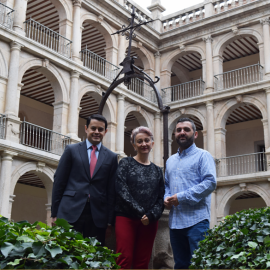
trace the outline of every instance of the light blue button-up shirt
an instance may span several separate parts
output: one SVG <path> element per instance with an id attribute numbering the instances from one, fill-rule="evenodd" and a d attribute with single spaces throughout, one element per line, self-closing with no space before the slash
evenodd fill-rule
<path id="1" fill-rule="evenodd" d="M 87 138 L 86 141 L 87 150 L 89 162 L 90 165 L 91 160 L 91 156 L 92 148 L 89 148 L 93 145 Z M 95 154 L 98 161 L 98 158 L 100 150 L 102 143 L 100 142 L 97 146 L 97 151 L 96 149 Z"/>
<path id="2" fill-rule="evenodd" d="M 179 205 L 175 207 L 173 205 L 169 215 L 169 225 L 170 229 L 183 229 L 194 225 L 205 219 L 210 220 L 211 194 L 216 189 L 216 173 L 215 162 L 210 153 L 202 149 L 198 148 L 193 144 L 187 149 L 172 155 L 167 161 L 165 175 L 165 193 L 164 198 L 177 194 Z"/>

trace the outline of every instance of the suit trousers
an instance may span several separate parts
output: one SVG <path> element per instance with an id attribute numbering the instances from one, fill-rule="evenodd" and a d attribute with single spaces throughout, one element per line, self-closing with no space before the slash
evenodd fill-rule
<path id="1" fill-rule="evenodd" d="M 96 237 L 96 239 L 100 242 L 103 247 L 105 243 L 105 240 L 106 228 L 98 228 L 94 223 L 91 211 L 90 203 L 88 200 L 81 215 L 77 221 L 73 223 L 70 223 L 76 231 L 80 232 L 83 236 L 84 237 Z"/>
<path id="2" fill-rule="evenodd" d="M 117 216 L 115 225 L 116 243 L 116 247 L 117 253 L 122 253 L 118 258 L 116 263 L 121 266 L 121 269 L 131 269 L 131 265 L 133 269 L 148 269 L 149 262 L 150 260 L 155 237 L 157 232 L 158 226 L 158 221 L 153 222 L 148 225 L 143 225 L 140 219 L 132 219 L 125 217 L 121 216 Z"/>

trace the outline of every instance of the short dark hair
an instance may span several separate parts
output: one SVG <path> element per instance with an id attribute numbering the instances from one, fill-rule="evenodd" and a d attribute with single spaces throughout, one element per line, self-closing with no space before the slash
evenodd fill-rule
<path id="1" fill-rule="evenodd" d="M 186 122 L 190 122 L 192 126 L 193 131 L 196 132 L 196 127 L 193 121 L 194 120 L 192 120 L 189 118 L 180 118 L 177 122 L 176 126 L 178 123 Z"/>
<path id="2" fill-rule="evenodd" d="M 105 123 L 105 131 L 107 128 L 107 121 L 105 117 L 99 114 L 94 114 L 90 116 L 87 118 L 86 127 L 87 125 L 87 129 L 92 119 L 94 119 Z"/>

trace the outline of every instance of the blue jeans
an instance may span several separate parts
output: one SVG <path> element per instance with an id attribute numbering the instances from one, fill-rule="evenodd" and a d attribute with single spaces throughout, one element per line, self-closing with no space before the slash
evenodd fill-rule
<path id="1" fill-rule="evenodd" d="M 204 220 L 190 227 L 182 229 L 170 229 L 170 240 L 173 251 L 174 258 L 175 264 L 174 269 L 188 269 L 191 263 L 191 260 L 194 250 L 198 248 L 198 243 L 205 239 L 206 232 L 209 228 L 209 220 Z"/>

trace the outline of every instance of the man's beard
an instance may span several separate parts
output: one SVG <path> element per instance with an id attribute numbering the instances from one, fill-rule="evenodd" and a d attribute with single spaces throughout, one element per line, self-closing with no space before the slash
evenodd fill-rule
<path id="1" fill-rule="evenodd" d="M 181 137 L 176 138 L 176 141 L 180 148 L 185 149 L 189 148 L 194 142 L 194 137 L 195 133 L 193 133 L 193 135 L 191 137 L 187 138 L 186 136 L 182 136 L 183 139 L 183 137 L 187 139 L 185 141 L 181 141 L 181 139 L 180 141 Z"/>

